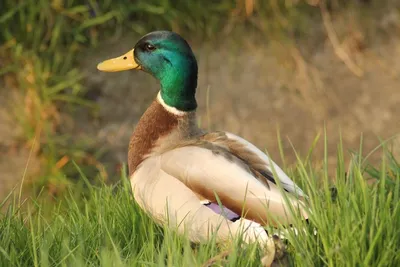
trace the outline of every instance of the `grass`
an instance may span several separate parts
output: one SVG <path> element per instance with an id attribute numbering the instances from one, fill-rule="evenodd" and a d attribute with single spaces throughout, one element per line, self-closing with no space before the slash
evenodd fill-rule
<path id="1" fill-rule="evenodd" d="M 185 237 L 178 236 L 170 229 L 156 225 L 134 203 L 127 178 L 122 175 L 120 183 L 111 187 L 101 183 L 92 184 L 101 174 L 101 165 L 90 143 L 75 141 L 71 147 L 72 136 L 62 131 L 62 115 L 77 106 L 83 106 L 96 111 L 96 105 L 88 99 L 83 75 L 77 60 L 84 51 L 96 47 L 100 40 L 118 38 L 127 31 L 140 35 L 155 29 L 165 28 L 208 39 L 231 33 L 232 28 L 255 29 L 269 36 L 288 38 L 300 35 L 318 15 L 318 10 L 301 1 L 296 5 L 287 0 L 257 1 L 253 8 L 247 4 L 254 1 L 216 1 L 206 6 L 193 1 L 151 0 L 129 1 L 59 0 L 21 1 L 3 0 L 0 5 L 0 86 L 18 93 L 21 97 L 11 105 L 11 115 L 22 130 L 18 142 L 32 149 L 32 154 L 41 158 L 42 168 L 35 180 L 38 190 L 31 200 L 21 203 L 19 195 L 11 194 L 0 205 L 5 211 L 0 214 L 0 266 L 198 266 L 225 249 L 211 241 L 193 248 Z M 296 236 L 288 234 L 289 243 L 288 250 L 291 265 L 302 266 L 400 266 L 400 165 L 389 151 L 384 155 L 380 167 L 366 165 L 362 157 L 354 157 L 349 167 L 344 165 L 343 148 L 339 145 L 338 160 L 334 182 L 328 176 L 327 163 L 322 171 L 315 171 L 308 160 L 299 160 L 295 169 L 290 173 L 308 194 L 313 212 L 307 232 Z M 260 250 L 255 245 L 240 249 L 239 242 L 233 242 L 234 249 L 224 266 L 259 266 Z M 64 189 L 65 194 L 54 198 L 40 198 L 51 193 L 49 184 Z M 335 199 L 331 199 L 331 187 L 334 183 L 337 190 Z M 318 236 L 311 235 L 312 227 L 318 228 Z M 298 229 L 305 226 L 299 220 L 295 225 Z M 373 177 L 377 182 L 371 183 L 365 179 Z M 340 4 L 344 1 L 331 1 Z"/>
<path id="2" fill-rule="evenodd" d="M 177 236 L 173 230 L 155 225 L 148 216 L 143 213 L 133 200 L 128 180 L 124 175 L 119 184 L 112 187 L 104 185 L 98 186 L 90 185 L 86 178 L 82 176 L 82 183 L 88 185 L 88 190 L 71 190 L 67 196 L 53 205 L 44 205 L 36 200 L 18 204 L 17 196 L 0 219 L 0 266 L 200 266 L 227 246 L 219 246 L 213 241 L 193 247 L 184 236 Z M 349 167 L 344 165 L 343 149 L 339 144 L 338 153 L 337 173 L 334 180 L 327 176 L 327 168 L 317 172 L 312 170 L 308 163 L 298 160 L 297 167 L 290 173 L 309 196 L 309 204 L 312 211 L 309 227 L 299 218 L 294 225 L 298 229 L 305 228 L 306 232 L 301 231 L 297 237 L 290 230 L 287 235 L 289 261 L 291 266 L 400 266 L 400 165 L 388 151 L 383 157 L 381 166 L 377 168 L 367 167 L 365 160 L 355 155 Z M 233 249 L 226 260 L 218 263 L 224 266 L 259 266 L 260 250 L 256 245 L 241 247 L 237 240 L 229 245 Z M 311 235 L 313 226 L 319 230 L 317 236 Z M 332 186 L 336 187 L 336 195 L 332 198 Z M 367 178 L 375 179 L 372 184 Z"/>

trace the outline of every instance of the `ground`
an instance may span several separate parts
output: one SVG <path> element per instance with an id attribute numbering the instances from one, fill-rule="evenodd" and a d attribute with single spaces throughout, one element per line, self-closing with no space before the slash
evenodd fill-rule
<path id="1" fill-rule="evenodd" d="M 336 55 L 330 42 L 320 36 L 321 43 L 313 40 L 302 41 L 296 44 L 279 45 L 271 40 L 268 44 L 262 45 L 250 39 L 246 45 L 238 47 L 234 37 L 226 39 L 217 44 L 194 44 L 193 48 L 199 61 L 199 83 L 197 94 L 201 126 L 214 130 L 225 130 L 241 135 L 261 148 L 267 150 L 276 160 L 280 162 L 277 138 L 278 127 L 283 139 L 285 158 L 291 164 L 295 159 L 290 141 L 301 156 L 305 156 L 317 134 L 323 134 L 326 125 L 328 139 L 329 161 L 333 166 L 336 160 L 336 150 L 341 131 L 345 150 L 358 150 L 361 135 L 363 135 L 364 151 L 370 151 L 380 144 L 379 138 L 386 139 L 398 133 L 400 125 L 393 123 L 400 114 L 398 82 L 400 77 L 400 64 L 397 59 L 400 55 L 399 38 L 392 36 L 384 36 L 385 41 L 379 40 L 366 44 L 369 48 L 350 52 L 364 72 L 362 77 L 355 76 Z M 158 85 L 151 76 L 145 73 L 129 72 L 111 74 L 98 72 L 95 65 L 107 58 L 122 54 L 133 46 L 136 38 L 128 37 L 118 44 L 105 45 L 87 56 L 83 64 L 88 72 L 87 85 L 100 91 L 97 101 L 100 106 L 100 115 L 101 121 L 93 133 L 111 148 L 116 161 L 122 162 L 126 161 L 127 145 L 131 133 L 144 110 L 154 98 L 158 90 Z M 316 150 L 319 160 L 323 152 L 323 143 L 321 138 Z"/>

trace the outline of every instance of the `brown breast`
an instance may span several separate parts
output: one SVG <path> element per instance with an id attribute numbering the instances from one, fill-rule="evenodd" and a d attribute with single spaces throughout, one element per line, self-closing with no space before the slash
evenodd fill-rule
<path id="1" fill-rule="evenodd" d="M 128 154 L 128 160 L 129 174 L 132 175 L 138 166 L 152 149 L 158 139 L 163 136 L 171 132 L 178 124 L 179 117 L 165 110 L 163 106 L 155 99 L 153 102 L 143 115 L 136 127 L 131 137 Z"/>

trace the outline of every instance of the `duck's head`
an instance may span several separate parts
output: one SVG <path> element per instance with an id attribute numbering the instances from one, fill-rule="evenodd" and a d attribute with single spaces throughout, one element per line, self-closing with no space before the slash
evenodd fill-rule
<path id="1" fill-rule="evenodd" d="M 179 35 L 173 32 L 167 31 L 156 31 L 143 36 L 136 44 L 133 49 L 122 56 L 104 61 L 96 67 L 101 71 L 110 72 L 114 72 L 126 70 L 142 70 L 149 73 L 159 81 L 161 85 L 161 90 L 160 94 L 163 101 L 169 106 L 177 109 L 181 111 L 191 111 L 196 109 L 197 105 L 195 98 L 195 94 L 197 85 L 197 75 L 198 69 L 196 59 L 188 43 Z"/>

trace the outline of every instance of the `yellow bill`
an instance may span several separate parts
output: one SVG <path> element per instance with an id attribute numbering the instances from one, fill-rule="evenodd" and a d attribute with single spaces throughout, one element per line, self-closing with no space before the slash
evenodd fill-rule
<path id="1" fill-rule="evenodd" d="M 131 50 L 125 54 L 119 57 L 113 58 L 102 62 L 97 65 L 97 69 L 101 71 L 108 72 L 115 72 L 133 69 L 141 69 L 141 66 L 135 61 L 134 56 L 134 49 Z"/>

